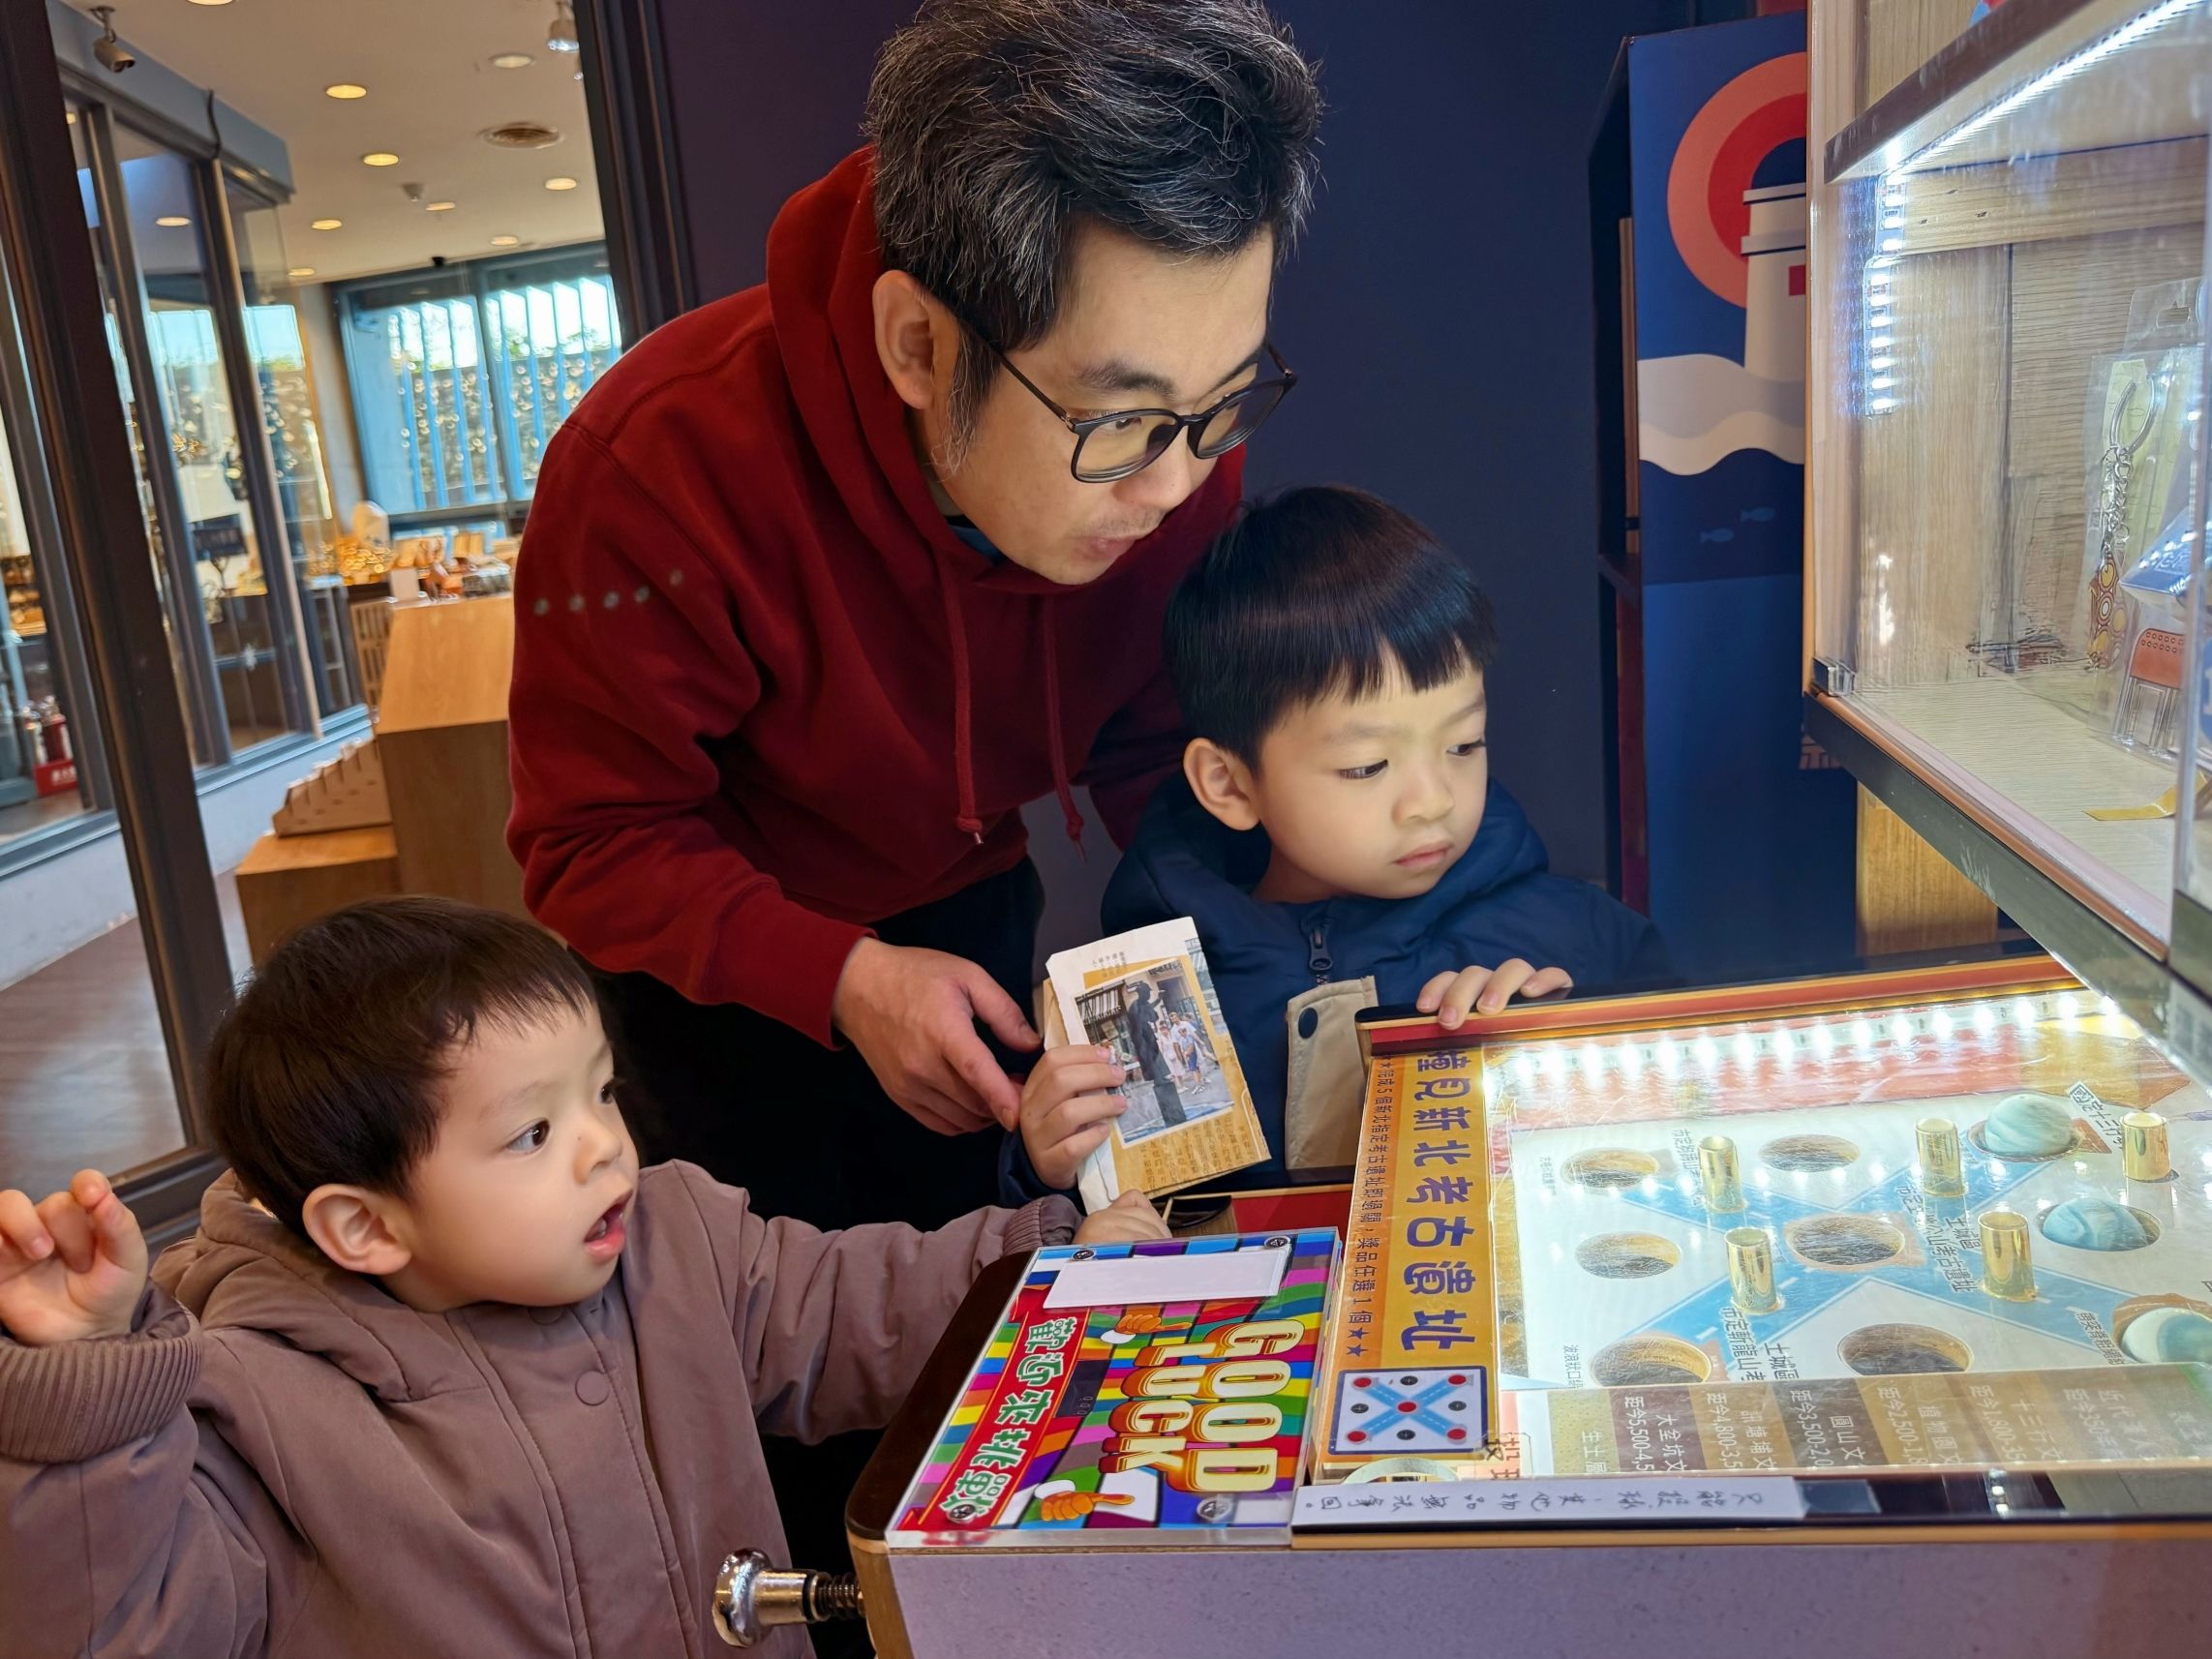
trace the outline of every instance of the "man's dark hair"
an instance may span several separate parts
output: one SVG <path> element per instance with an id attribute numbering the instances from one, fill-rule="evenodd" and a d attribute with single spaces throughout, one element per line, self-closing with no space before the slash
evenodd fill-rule
<path id="1" fill-rule="evenodd" d="M 864 125 L 875 148 L 874 209 L 885 267 L 908 272 L 947 306 L 968 333 L 950 403 L 954 444 L 964 442 L 998 365 L 972 331 L 1007 351 L 1036 343 L 1056 321 L 1073 233 L 1084 221 L 1106 226 L 1175 255 L 1229 256 L 1271 229 L 1279 258 L 1300 227 L 1318 181 L 1317 135 L 1321 105 L 1312 67 L 1258 0 L 935 0 L 887 44 L 874 71 Z"/>
<path id="2" fill-rule="evenodd" d="M 1184 579 L 1170 602 L 1165 629 L 1165 656 L 1189 730 L 1254 766 L 1265 736 L 1289 712 L 1328 696 L 1364 697 L 1380 688 L 1399 668 L 1416 690 L 1427 690 L 1470 670 L 1488 671 L 1499 645 L 1493 608 L 1470 571 L 1411 517 L 1366 493 L 1339 486 L 1299 488 L 1247 509 Z"/>
<path id="3" fill-rule="evenodd" d="M 439 897 L 398 897 L 356 904 L 301 926 L 280 945 L 248 985 L 215 1034 L 209 1057 L 209 1112 L 212 1136 L 250 1194 L 298 1233 L 306 1198 L 319 1186 L 338 1182 L 404 1194 L 413 1166 L 435 1145 L 440 1115 L 436 1092 L 457 1047 L 486 1026 L 530 1026 L 561 1011 L 584 1012 L 595 1007 L 590 977 L 557 939 L 526 920 Z"/>

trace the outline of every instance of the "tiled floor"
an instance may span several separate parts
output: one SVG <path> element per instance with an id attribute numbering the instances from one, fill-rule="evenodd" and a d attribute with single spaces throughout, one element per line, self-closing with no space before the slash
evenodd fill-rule
<path id="1" fill-rule="evenodd" d="M 130 921 L 50 966 L 0 990 L 0 1187 L 20 1187 L 39 1195 L 53 1189 L 79 1167 L 92 1166 L 117 1173 L 178 1148 L 183 1140 L 140 929 Z M 231 962 L 241 972 L 248 958 L 234 879 L 227 874 L 218 883 Z"/>

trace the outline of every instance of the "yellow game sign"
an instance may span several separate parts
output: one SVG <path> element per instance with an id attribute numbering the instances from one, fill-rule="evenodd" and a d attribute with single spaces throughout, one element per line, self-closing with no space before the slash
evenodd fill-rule
<path id="1" fill-rule="evenodd" d="M 1417 1457 L 1456 1462 L 1480 1457 L 1498 1431 L 1498 1307 L 1491 1248 L 1489 1158 L 1475 1054 L 1452 1051 L 1378 1057 L 1369 1076 L 1343 1275 L 1333 1321 L 1327 1404 L 1317 1462 L 1323 1475 L 1382 1457 Z"/>

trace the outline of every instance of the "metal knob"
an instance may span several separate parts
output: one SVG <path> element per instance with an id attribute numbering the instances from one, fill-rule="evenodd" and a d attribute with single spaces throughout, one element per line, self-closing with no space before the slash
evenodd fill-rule
<path id="1" fill-rule="evenodd" d="M 863 1617 L 862 1592 L 853 1575 L 773 1567 L 763 1553 L 747 1550 L 729 1554 L 719 1570 L 713 1601 L 713 1617 L 717 1634 L 730 1645 L 748 1648 L 759 1644 L 771 1628 Z"/>

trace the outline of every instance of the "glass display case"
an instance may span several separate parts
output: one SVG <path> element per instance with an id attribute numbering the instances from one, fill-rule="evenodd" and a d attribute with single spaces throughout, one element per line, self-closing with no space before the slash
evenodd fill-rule
<path id="1" fill-rule="evenodd" d="M 2190 612 L 2204 504 L 2206 131 L 2212 130 L 2212 4 L 2188 0 L 1813 0 L 1811 77 L 1810 679 L 1817 713 L 1917 781 L 2155 962 L 2176 931 L 2177 830 L 2197 805 Z"/>

